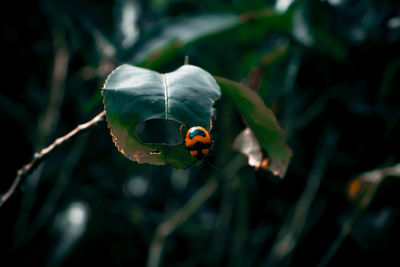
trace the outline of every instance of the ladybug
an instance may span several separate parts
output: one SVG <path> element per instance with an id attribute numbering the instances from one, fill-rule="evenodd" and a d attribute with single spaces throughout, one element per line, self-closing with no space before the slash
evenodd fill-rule
<path id="1" fill-rule="evenodd" d="M 210 135 L 208 131 L 204 128 L 200 126 L 196 126 L 189 129 L 186 134 L 185 141 L 185 148 L 189 151 L 190 155 L 195 157 L 199 160 L 202 160 L 210 151 L 211 146 L 212 144 L 212 140 Z"/>

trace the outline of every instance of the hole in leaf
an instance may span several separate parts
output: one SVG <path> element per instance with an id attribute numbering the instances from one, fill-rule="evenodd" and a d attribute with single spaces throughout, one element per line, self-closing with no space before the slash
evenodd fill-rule
<path id="1" fill-rule="evenodd" d="M 137 125 L 136 130 L 136 134 L 139 139 L 144 143 L 161 144 L 176 145 L 182 143 L 183 141 L 180 131 L 181 124 L 176 121 L 171 120 L 157 119 L 147 120 L 142 122 Z"/>
<path id="2" fill-rule="evenodd" d="M 183 140 L 185 138 L 186 134 L 189 129 L 186 125 L 182 124 L 180 127 L 180 134 Z"/>

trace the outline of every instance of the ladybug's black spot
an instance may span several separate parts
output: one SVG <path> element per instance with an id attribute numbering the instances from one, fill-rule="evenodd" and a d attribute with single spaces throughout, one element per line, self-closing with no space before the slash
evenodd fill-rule
<path id="1" fill-rule="evenodd" d="M 191 131 L 189 135 L 189 138 L 192 139 L 196 136 L 200 135 L 201 136 L 206 137 L 206 135 L 204 131 L 200 129 L 196 129 L 192 131 Z"/>
<path id="2" fill-rule="evenodd" d="M 190 146 L 186 146 L 186 149 L 190 151 L 196 150 L 200 152 L 201 152 L 202 149 L 210 148 L 211 147 L 211 143 L 207 143 L 197 142 L 195 144 Z"/>

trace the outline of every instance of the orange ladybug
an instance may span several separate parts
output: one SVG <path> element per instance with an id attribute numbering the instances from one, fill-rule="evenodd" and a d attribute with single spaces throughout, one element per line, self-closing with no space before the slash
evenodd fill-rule
<path id="1" fill-rule="evenodd" d="M 198 160 L 202 160 L 210 151 L 211 146 L 212 144 L 212 140 L 210 135 L 208 131 L 204 128 L 200 126 L 196 126 L 189 129 L 186 134 L 185 141 L 185 147 L 189 152 L 192 156 L 196 157 Z"/>

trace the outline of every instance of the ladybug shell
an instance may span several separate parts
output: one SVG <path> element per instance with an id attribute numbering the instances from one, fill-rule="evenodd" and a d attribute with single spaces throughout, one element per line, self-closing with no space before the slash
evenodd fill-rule
<path id="1" fill-rule="evenodd" d="M 204 156 L 208 154 L 212 143 L 210 135 L 208 131 L 204 128 L 200 126 L 196 126 L 189 129 L 186 134 L 185 141 L 185 147 L 188 151 L 189 149 L 190 154 L 200 160 L 204 158 Z"/>

